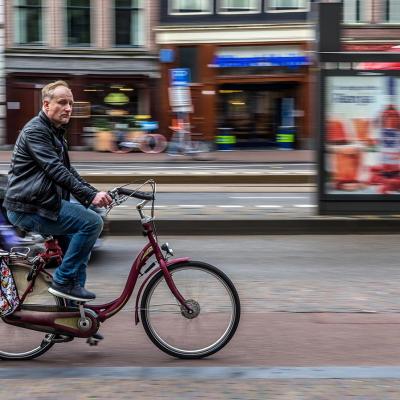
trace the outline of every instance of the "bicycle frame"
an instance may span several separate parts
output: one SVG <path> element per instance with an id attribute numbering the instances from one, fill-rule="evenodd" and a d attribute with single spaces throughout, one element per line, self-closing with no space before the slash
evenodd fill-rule
<path id="1" fill-rule="evenodd" d="M 90 337 L 98 330 L 100 322 L 103 322 L 117 313 L 122 309 L 129 300 L 132 294 L 141 273 L 141 269 L 145 266 L 147 261 L 154 255 L 157 261 L 159 266 L 152 271 L 149 275 L 142 283 L 137 295 L 135 311 L 135 324 L 139 323 L 139 303 L 141 294 L 149 279 L 156 273 L 161 270 L 165 277 L 166 282 L 172 293 L 181 305 L 190 311 L 190 307 L 185 304 L 185 300 L 175 285 L 169 271 L 169 267 L 174 264 L 182 262 L 189 261 L 189 258 L 177 258 L 168 261 L 163 254 L 155 236 L 152 222 L 152 218 L 145 217 L 141 211 L 145 202 L 142 202 L 137 208 L 142 217 L 142 225 L 145 233 L 149 241 L 135 259 L 133 263 L 124 288 L 120 296 L 116 299 L 106 304 L 92 305 L 85 303 L 83 310 L 72 310 L 67 308 L 63 311 L 46 310 L 45 306 L 38 312 L 22 308 L 3 320 L 7 323 L 30 329 L 53 333 L 60 333 L 70 335 L 77 337 Z M 71 319 L 78 320 L 83 317 L 90 320 L 89 327 L 84 329 L 79 326 L 79 321 L 75 326 L 71 325 Z M 27 292 L 33 288 L 34 283 L 31 281 L 21 298 L 25 299 Z"/>
<path id="2" fill-rule="evenodd" d="M 178 258 L 167 261 L 163 255 L 154 235 L 152 222 L 144 222 L 143 227 L 149 242 L 137 256 L 132 265 L 126 284 L 122 293 L 118 298 L 106 304 L 100 305 L 85 305 L 85 307 L 94 311 L 98 314 L 98 321 L 103 322 L 120 311 L 129 300 L 135 287 L 142 268 L 150 257 L 155 256 L 160 267 L 154 269 L 142 283 L 137 295 L 135 306 L 135 323 L 139 323 L 139 302 L 141 294 L 149 279 L 158 271 L 162 270 L 167 284 L 173 294 L 180 304 L 186 307 L 185 300 L 175 285 L 168 269 L 171 265 L 189 260 L 189 258 Z"/>

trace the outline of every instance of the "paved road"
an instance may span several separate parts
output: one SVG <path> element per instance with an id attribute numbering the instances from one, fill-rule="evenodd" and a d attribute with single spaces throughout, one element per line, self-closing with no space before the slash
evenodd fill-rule
<path id="1" fill-rule="evenodd" d="M 214 218 L 219 215 L 229 214 L 231 218 L 238 218 L 247 215 L 258 215 L 258 218 L 269 218 L 273 215 L 313 215 L 317 207 L 314 187 L 310 185 L 286 187 L 274 187 L 266 185 L 250 186 L 240 186 L 200 185 L 187 185 L 183 188 L 161 189 L 157 195 L 156 207 L 158 219 L 181 215 L 183 217 L 198 215 L 204 218 Z M 138 201 L 133 199 L 112 210 L 111 218 L 123 218 L 127 216 L 134 219 L 136 214 L 134 208 Z M 102 186 L 106 188 L 107 184 Z"/>
<path id="2" fill-rule="evenodd" d="M 249 163 L 245 162 L 227 163 L 214 163 L 210 162 L 202 163 L 175 162 L 172 160 L 169 162 L 159 162 L 151 163 L 149 162 L 145 164 L 141 162 L 111 162 L 107 161 L 103 162 L 94 161 L 90 162 L 74 162 L 73 165 L 79 171 L 123 171 L 121 172 L 146 170 L 155 172 L 167 169 L 179 171 L 195 170 L 206 171 L 215 171 L 217 170 L 226 172 L 242 170 L 261 171 L 293 172 L 300 171 L 315 171 L 315 164 L 311 163 Z M 9 166 L 9 162 L 0 162 L 0 170 L 7 170 Z"/>
<path id="3" fill-rule="evenodd" d="M 176 256 L 190 255 L 193 259 L 203 259 L 219 266 L 230 276 L 239 290 L 243 307 L 243 317 L 237 334 L 228 347 L 209 359 L 194 362 L 175 360 L 163 354 L 149 342 L 141 326 L 134 327 L 132 301 L 124 311 L 105 323 L 100 330 L 107 338 L 97 347 L 89 347 L 81 340 L 57 346 L 38 360 L 24 363 L 6 363 L 0 367 L 1 391 L 13 387 L 21 388 L 14 398 L 22 398 L 27 394 L 26 383 L 34 383 L 34 393 L 51 398 L 56 393 L 59 398 L 142 398 L 304 399 L 358 398 L 363 399 L 398 399 L 400 395 L 400 338 L 398 334 L 400 322 L 400 280 L 398 236 L 346 236 L 186 237 L 164 237 L 175 249 Z M 120 292 L 129 269 L 131 253 L 137 251 L 145 241 L 140 238 L 109 238 L 107 247 L 97 253 L 89 268 L 89 288 L 97 292 L 100 301 L 108 301 Z M 36 375 L 36 382 L 26 380 Z"/>

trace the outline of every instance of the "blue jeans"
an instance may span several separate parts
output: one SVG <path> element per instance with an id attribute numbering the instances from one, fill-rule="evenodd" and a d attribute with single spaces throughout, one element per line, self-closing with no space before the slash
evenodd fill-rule
<path id="1" fill-rule="evenodd" d="M 61 284 L 76 281 L 83 287 L 86 280 L 86 270 L 90 255 L 92 249 L 103 228 L 103 222 L 101 217 L 94 211 L 86 208 L 80 204 L 73 203 L 63 200 L 58 218 L 56 221 L 35 214 L 29 213 L 16 212 L 8 210 L 7 213 L 9 219 L 12 224 L 24 230 L 35 232 L 46 235 L 66 235 L 70 240 L 69 245 L 61 264 L 54 272 L 53 279 L 56 283 Z"/>

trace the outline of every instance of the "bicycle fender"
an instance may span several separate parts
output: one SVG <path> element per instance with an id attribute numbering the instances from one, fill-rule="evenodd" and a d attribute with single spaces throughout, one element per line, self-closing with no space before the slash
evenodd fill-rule
<path id="1" fill-rule="evenodd" d="M 148 282 L 157 272 L 161 270 L 161 266 L 159 266 L 151 272 L 142 283 L 138 291 L 135 304 L 135 325 L 136 325 L 140 322 L 139 313 L 139 304 L 141 297 L 141 295 L 144 289 Z M 172 259 L 166 262 L 167 269 L 174 265 L 177 264 L 184 262 L 190 261 L 190 258 L 186 257 L 184 257 L 180 258 Z"/>

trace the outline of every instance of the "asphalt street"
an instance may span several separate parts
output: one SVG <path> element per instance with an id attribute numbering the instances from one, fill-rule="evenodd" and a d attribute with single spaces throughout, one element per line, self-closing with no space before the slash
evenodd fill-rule
<path id="1" fill-rule="evenodd" d="M 11 387 L 18 387 L 10 398 L 27 398 L 26 384 L 34 384 L 34 398 L 74 398 L 214 398 L 263 399 L 268 398 L 299 399 L 308 398 L 325 399 L 348 398 L 371 399 L 398 399 L 400 395 L 400 338 L 398 331 L 400 320 L 400 270 L 398 262 L 398 235 L 361 236 L 274 236 L 162 237 L 174 248 L 176 257 L 187 256 L 217 265 L 229 275 L 237 287 L 242 301 L 242 319 L 237 334 L 229 345 L 218 354 L 202 361 L 186 361 L 176 360 L 160 352 L 147 338 L 141 326 L 134 326 L 133 301 L 129 302 L 122 312 L 102 325 L 101 330 L 106 339 L 96 347 L 89 347 L 83 340 L 57 345 L 38 360 L 21 363 L 9 362 L 0 366 L 1 394 Z M 89 267 L 88 288 L 97 292 L 99 302 L 109 301 L 121 292 L 132 261 L 132 255 L 142 247 L 145 239 L 137 237 L 114 237 L 108 239 L 94 256 Z"/>
<path id="2" fill-rule="evenodd" d="M 145 164 L 142 162 L 120 162 L 116 161 L 90 162 L 73 162 L 74 167 L 81 173 L 92 171 L 102 172 L 106 173 L 111 171 L 116 172 L 144 171 L 144 169 L 156 173 L 168 169 L 172 171 L 179 171 L 183 172 L 192 170 L 203 171 L 219 171 L 223 172 L 236 171 L 275 171 L 281 173 L 308 171 L 306 172 L 315 172 L 315 164 L 311 163 L 275 163 L 243 162 L 228 163 L 220 162 L 216 163 L 210 162 L 176 162 L 174 159 L 167 162 L 148 162 Z M 7 162 L 0 162 L 0 171 L 7 171 L 11 163 Z"/>

